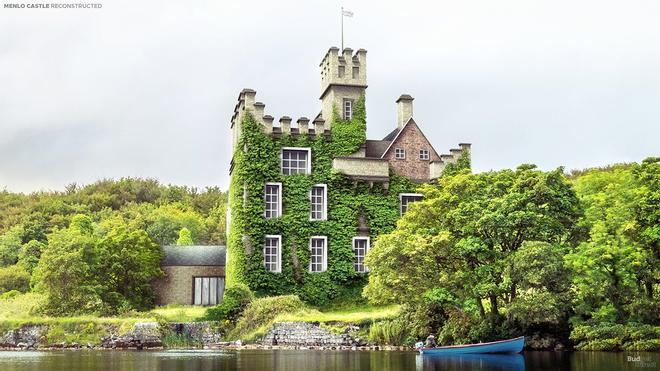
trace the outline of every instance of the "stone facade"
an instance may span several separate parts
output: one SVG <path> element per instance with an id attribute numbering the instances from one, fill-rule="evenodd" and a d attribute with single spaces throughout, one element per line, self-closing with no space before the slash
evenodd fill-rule
<path id="1" fill-rule="evenodd" d="M 416 181 L 427 181 L 431 179 L 430 172 L 430 162 L 440 162 L 440 157 L 414 120 L 409 119 L 383 156 L 390 164 L 396 173 Z M 397 148 L 405 150 L 405 158 L 401 159 L 396 158 L 395 151 Z M 424 160 L 420 159 L 420 150 L 425 150 L 429 152 L 429 160 Z"/>
<path id="2" fill-rule="evenodd" d="M 199 276 L 212 276 L 225 277 L 225 266 L 162 266 L 165 273 L 165 277 L 154 282 L 154 289 L 156 293 L 156 305 L 163 305 L 172 304 L 189 305 L 193 304 L 193 278 Z"/>

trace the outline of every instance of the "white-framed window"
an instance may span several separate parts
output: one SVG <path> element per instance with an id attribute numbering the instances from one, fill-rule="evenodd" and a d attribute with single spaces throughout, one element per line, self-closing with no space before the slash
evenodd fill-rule
<path id="1" fill-rule="evenodd" d="M 316 184 L 311 188 L 310 193 L 310 220 L 327 220 L 327 184 Z"/>
<path id="2" fill-rule="evenodd" d="M 283 175 L 306 174 L 311 174 L 311 148 L 284 147 L 281 152 L 281 171 Z"/>
<path id="3" fill-rule="evenodd" d="M 265 188 L 264 194 L 265 210 L 264 214 L 267 219 L 276 218 L 281 217 L 282 213 L 282 183 L 266 183 Z"/>
<path id="4" fill-rule="evenodd" d="M 405 159 L 405 150 L 402 148 L 395 148 L 395 158 L 398 159 Z"/>
<path id="5" fill-rule="evenodd" d="M 222 302 L 225 282 L 223 277 L 218 277 L 213 276 L 209 277 L 193 277 L 193 305 L 216 305 Z"/>
<path id="6" fill-rule="evenodd" d="M 351 120 L 352 118 L 353 105 L 353 101 L 349 99 L 344 99 L 343 102 L 343 114 L 344 120 Z"/>
<path id="7" fill-rule="evenodd" d="M 407 212 L 409 204 L 413 202 L 420 201 L 423 197 L 424 196 L 420 194 L 408 193 L 401 193 L 403 194 L 399 194 L 400 202 L 400 215 L 402 216 Z"/>
<path id="8" fill-rule="evenodd" d="M 422 160 L 429 160 L 430 156 L 429 155 L 429 151 L 425 149 L 421 149 L 419 152 L 419 159 Z"/>
<path id="9" fill-rule="evenodd" d="M 368 272 L 368 268 L 364 265 L 364 259 L 369 249 L 370 245 L 370 237 L 353 237 L 353 241 L 354 263 L 354 267 L 355 271 L 359 273 L 363 273 Z"/>
<path id="10" fill-rule="evenodd" d="M 310 256 L 309 271 L 313 273 L 324 272 L 327 270 L 327 236 L 312 236 L 310 239 Z"/>
<path id="11" fill-rule="evenodd" d="M 277 273 L 281 273 L 281 235 L 266 235 L 265 238 L 263 253 L 264 257 L 264 265 L 267 271 Z"/>

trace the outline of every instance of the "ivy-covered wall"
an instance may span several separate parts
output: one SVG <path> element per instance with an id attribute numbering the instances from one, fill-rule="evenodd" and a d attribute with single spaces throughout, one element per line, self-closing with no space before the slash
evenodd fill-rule
<path id="1" fill-rule="evenodd" d="M 371 245 L 377 236 L 393 229 L 399 216 L 399 193 L 414 192 L 418 185 L 390 172 L 389 190 L 385 191 L 382 184 L 375 184 L 370 188 L 367 182 L 356 182 L 332 170 L 332 159 L 336 156 L 346 156 L 356 151 L 366 141 L 366 123 L 365 100 L 363 95 L 356 103 L 352 120 L 343 122 L 334 115 L 331 126 L 331 140 L 319 134 L 313 139 L 307 135 L 273 137 L 264 133 L 260 126 L 249 113 L 244 116 L 239 144 L 235 147 L 234 166 L 230 186 L 230 204 L 232 217 L 228 241 L 229 256 L 227 271 L 228 284 L 243 282 L 260 295 L 298 294 L 305 301 L 315 305 L 325 305 L 332 301 L 360 293 L 367 276 L 354 272 L 353 261 L 352 238 L 357 236 L 358 217 L 362 212 L 370 229 Z M 280 151 L 282 147 L 311 147 L 312 173 L 283 176 L 280 171 Z M 267 272 L 263 263 L 263 251 L 264 235 L 282 235 L 282 273 Z M 322 273 L 308 272 L 309 256 L 309 238 L 316 235 L 327 236 L 328 250 L 327 271 Z M 282 182 L 283 212 L 281 218 L 269 219 L 264 218 L 264 187 L 266 182 Z M 328 184 L 328 219 L 323 221 L 309 221 L 310 208 L 309 193 L 312 186 L 321 183 Z"/>

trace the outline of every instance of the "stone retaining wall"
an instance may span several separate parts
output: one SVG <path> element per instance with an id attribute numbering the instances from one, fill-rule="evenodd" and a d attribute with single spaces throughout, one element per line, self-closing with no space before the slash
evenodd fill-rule
<path id="1" fill-rule="evenodd" d="M 336 334 L 319 326 L 318 324 L 301 322 L 279 322 L 274 324 L 264 337 L 261 342 L 264 345 L 307 346 L 318 346 L 329 347 L 354 346 L 359 345 L 357 341 L 351 337 L 348 333 Z"/>

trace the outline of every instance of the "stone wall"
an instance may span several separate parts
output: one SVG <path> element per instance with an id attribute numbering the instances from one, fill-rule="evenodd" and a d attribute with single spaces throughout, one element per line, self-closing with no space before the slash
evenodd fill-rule
<path id="1" fill-rule="evenodd" d="M 419 128 L 416 123 L 410 121 L 405 127 L 384 157 L 390 162 L 397 175 L 408 177 L 413 180 L 422 181 L 428 181 L 430 178 L 430 161 L 440 161 L 440 156 L 434 151 L 432 146 Z M 395 148 L 403 148 L 405 151 L 405 159 L 399 159 L 395 158 Z M 420 160 L 419 153 L 421 149 L 429 150 L 430 160 Z"/>
<path id="2" fill-rule="evenodd" d="M 154 289 L 156 293 L 156 301 L 157 305 L 177 304 L 182 305 L 189 305 L 193 304 L 193 277 L 200 276 L 214 276 L 225 277 L 225 267 L 221 266 L 162 266 L 166 276 L 154 282 Z"/>
<path id="3" fill-rule="evenodd" d="M 301 322 L 279 322 L 274 324 L 261 341 L 265 345 L 306 346 L 316 346 L 333 347 L 360 345 L 348 333 L 336 334 L 319 326 L 318 324 Z"/>

